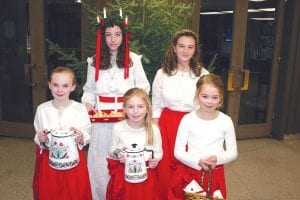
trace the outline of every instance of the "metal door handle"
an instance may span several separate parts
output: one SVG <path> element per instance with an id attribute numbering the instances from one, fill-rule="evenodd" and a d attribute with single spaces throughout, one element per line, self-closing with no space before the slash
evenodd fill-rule
<path id="1" fill-rule="evenodd" d="M 249 86 L 249 82 L 250 70 L 246 69 L 241 70 L 242 73 L 244 73 L 244 83 L 242 87 L 241 86 L 240 90 L 244 91 L 248 90 Z"/>
<path id="2" fill-rule="evenodd" d="M 33 68 L 35 67 L 34 64 L 25 64 L 24 67 L 24 71 L 25 85 L 29 86 L 33 86 L 37 85 L 33 82 Z"/>
<path id="3" fill-rule="evenodd" d="M 233 78 L 234 72 L 233 71 L 229 71 L 228 74 L 227 89 L 229 91 L 234 91 L 233 82 Z"/>

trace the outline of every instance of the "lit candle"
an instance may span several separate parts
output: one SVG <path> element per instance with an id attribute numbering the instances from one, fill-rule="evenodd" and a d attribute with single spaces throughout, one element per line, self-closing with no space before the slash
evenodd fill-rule
<path id="1" fill-rule="evenodd" d="M 106 18 L 106 8 L 104 6 L 103 11 L 103 17 Z"/>
<path id="2" fill-rule="evenodd" d="M 122 17 L 122 9 L 120 7 L 120 17 Z"/>
<path id="3" fill-rule="evenodd" d="M 100 19 L 98 15 L 97 18 L 97 22 L 100 23 Z"/>
<path id="4" fill-rule="evenodd" d="M 125 20 L 126 26 L 128 23 L 128 16 L 126 15 Z"/>

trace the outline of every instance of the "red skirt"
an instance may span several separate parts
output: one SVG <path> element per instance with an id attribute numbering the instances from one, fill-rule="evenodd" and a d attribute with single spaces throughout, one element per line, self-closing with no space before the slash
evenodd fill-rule
<path id="1" fill-rule="evenodd" d="M 182 164 L 177 164 L 175 172 L 172 177 L 170 181 L 170 185 L 168 193 L 168 199 L 173 200 L 181 200 L 185 199 L 184 197 L 184 193 L 183 189 L 193 180 L 197 181 L 198 184 L 202 183 L 202 187 L 205 192 L 208 193 L 208 179 L 209 173 L 205 172 L 203 180 L 203 184 L 201 178 L 201 177 L 204 172 L 204 170 L 196 170 Z M 210 196 L 211 195 L 217 190 L 220 190 L 225 200 L 226 198 L 226 187 L 224 171 L 224 167 L 225 166 L 221 165 L 215 168 L 212 172 Z"/>
<path id="2" fill-rule="evenodd" d="M 124 165 L 117 160 L 107 159 L 108 165 L 109 173 L 111 177 L 107 187 L 106 200 L 159 200 L 158 193 L 156 174 L 156 169 L 147 169 L 148 177 L 144 182 L 140 183 L 129 183 L 124 180 Z"/>
<path id="3" fill-rule="evenodd" d="M 188 113 L 189 112 L 185 112 L 173 111 L 167 108 L 166 107 L 163 111 L 159 120 L 159 125 L 162 139 L 163 157 L 159 164 L 157 168 L 158 182 L 160 198 L 162 200 L 166 200 L 167 198 L 167 193 L 171 177 L 173 172 L 172 171 L 172 165 L 176 165 L 177 161 L 174 156 L 174 149 L 177 132 L 180 122 L 184 115 Z"/>
<path id="4" fill-rule="evenodd" d="M 86 160 L 85 155 L 83 150 L 79 150 L 79 154 L 80 160 L 79 164 L 75 167 L 71 169 L 67 170 L 56 170 L 49 166 L 49 150 L 43 149 L 43 153 L 40 155 L 40 149 L 41 148 L 37 147 L 36 152 L 36 162 L 34 175 L 33 180 L 33 187 L 34 199 L 45 200 L 54 200 L 58 199 L 63 200 L 91 200 L 92 198 L 89 178 Z"/>

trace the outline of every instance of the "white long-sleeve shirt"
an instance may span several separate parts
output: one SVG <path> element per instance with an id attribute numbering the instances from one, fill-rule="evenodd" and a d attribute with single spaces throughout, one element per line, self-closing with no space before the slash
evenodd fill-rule
<path id="1" fill-rule="evenodd" d="M 36 144 L 40 145 L 38 138 L 38 133 L 47 128 L 48 131 L 61 128 L 68 128 L 75 127 L 83 133 L 84 141 L 84 145 L 88 144 L 90 140 L 91 123 L 86 107 L 82 104 L 78 102 L 72 100 L 70 105 L 63 110 L 61 117 L 57 108 L 53 105 L 52 101 L 48 101 L 39 105 L 37 108 L 34 120 L 34 126 L 36 133 L 34 139 Z M 51 134 L 48 134 L 48 137 L 51 141 Z"/>
<path id="2" fill-rule="evenodd" d="M 160 68 L 157 72 L 152 85 L 152 100 L 153 114 L 153 118 L 159 118 L 163 109 L 167 107 L 168 108 L 175 111 L 190 112 L 194 110 L 195 108 L 194 102 L 193 102 L 196 89 L 196 83 L 200 77 L 194 75 L 189 72 L 178 72 L 174 75 L 170 76 L 165 73 Z M 201 76 L 210 73 L 206 69 L 202 68 Z"/>
<path id="3" fill-rule="evenodd" d="M 99 69 L 99 78 L 97 82 L 95 82 L 95 68 L 96 67 L 92 66 L 93 62 L 93 58 L 89 57 L 87 60 L 88 63 L 87 80 L 83 88 L 84 93 L 81 100 L 83 104 L 90 103 L 95 106 L 96 109 L 101 110 L 105 110 L 122 109 L 123 104 L 122 102 L 114 103 L 109 103 L 99 102 L 98 96 L 113 97 L 122 97 L 129 88 L 138 87 L 144 89 L 148 94 L 150 90 L 150 85 L 143 68 L 141 61 L 141 56 L 138 55 L 130 51 L 130 57 L 132 61 L 133 65 L 129 69 L 129 78 L 124 79 L 124 68 L 118 68 L 115 61 L 113 59 L 113 55 L 111 60 L 112 68 L 104 70 Z"/>
<path id="4" fill-rule="evenodd" d="M 199 160 L 213 155 L 217 156 L 217 165 L 225 164 L 231 162 L 237 158 L 237 149 L 235 132 L 233 123 L 230 117 L 224 113 L 220 112 L 216 118 L 212 120 L 204 120 L 198 117 L 195 111 L 194 111 L 184 116 L 180 123 L 175 144 L 174 153 L 175 157 L 184 164 L 190 167 L 199 170 L 202 168 L 198 165 Z M 186 153 L 186 145 L 188 145 L 188 150 Z"/>
<path id="5" fill-rule="evenodd" d="M 133 128 L 128 125 L 126 121 L 126 119 L 115 124 L 114 128 L 113 129 L 112 138 L 110 146 L 109 151 L 110 156 L 113 157 L 113 152 L 117 149 L 121 149 L 124 147 L 128 148 L 132 148 L 131 144 L 136 144 L 140 148 L 145 148 L 149 150 L 153 150 L 154 154 L 154 158 L 159 160 L 161 159 L 163 154 L 161 137 L 160 132 L 160 131 L 157 125 L 153 124 L 153 144 L 151 145 L 147 144 L 146 131 L 145 127 L 141 128 Z"/>

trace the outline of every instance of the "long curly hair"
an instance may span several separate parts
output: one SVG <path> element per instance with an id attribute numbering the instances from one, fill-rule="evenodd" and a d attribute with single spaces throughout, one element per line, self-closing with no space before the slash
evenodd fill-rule
<path id="1" fill-rule="evenodd" d="M 101 48 L 101 59 L 100 68 L 101 70 L 105 70 L 110 68 L 112 67 L 110 62 L 112 54 L 111 55 L 110 50 L 106 42 L 106 38 L 105 31 L 104 31 L 100 33 L 102 34 Z M 125 35 L 122 30 L 122 42 L 119 48 L 118 49 L 116 62 L 118 67 L 120 68 L 124 68 L 125 59 L 125 42 L 124 37 L 125 39 Z M 133 66 L 132 65 L 132 61 L 130 57 L 129 56 L 130 62 L 129 67 Z M 95 60 L 95 55 L 94 57 L 94 62 Z M 107 26 L 110 27 L 114 27 L 112 26 Z M 95 65 L 95 63 L 92 64 Z M 118 25 L 113 25 L 116 26 Z"/>
<path id="2" fill-rule="evenodd" d="M 188 29 L 183 29 L 179 31 L 178 31 L 172 39 L 171 42 L 170 46 L 166 54 L 164 62 L 162 66 L 163 71 L 170 76 L 174 75 L 177 71 L 177 66 L 178 62 L 176 54 L 174 51 L 174 47 L 177 45 L 179 38 L 184 36 L 193 38 L 194 39 L 196 48 L 195 47 L 195 52 L 189 63 L 191 70 L 194 74 L 196 76 L 200 76 L 202 67 L 202 65 L 200 62 L 200 53 L 198 47 L 197 48 L 198 42 L 198 36 L 192 31 Z"/>

